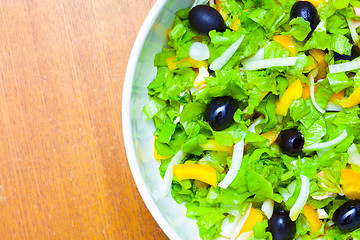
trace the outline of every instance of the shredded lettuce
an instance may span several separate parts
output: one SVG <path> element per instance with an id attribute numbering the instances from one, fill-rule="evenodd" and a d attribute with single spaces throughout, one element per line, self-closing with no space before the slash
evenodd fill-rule
<path id="1" fill-rule="evenodd" d="M 163 195 L 170 195 L 178 203 L 186 206 L 186 216 L 195 220 L 199 230 L 200 238 L 210 240 L 222 237 L 222 228 L 241 219 L 245 221 L 251 207 L 259 210 L 267 202 L 274 203 L 274 210 L 283 209 L 289 212 L 296 225 L 295 239 L 360 239 L 360 229 L 347 233 L 340 231 L 331 220 L 335 210 L 348 200 L 343 191 L 340 181 L 342 169 L 350 165 L 354 170 L 359 171 L 360 118 L 360 106 L 332 108 L 328 104 L 340 104 L 342 99 L 332 100 L 335 93 L 339 99 L 343 91 L 345 100 L 360 86 L 359 58 L 335 61 L 334 54 L 351 55 L 353 41 L 357 42 L 359 29 L 353 28 L 352 20 L 360 21 L 360 17 L 355 14 L 353 7 L 360 7 L 357 0 L 335 0 L 323 1 L 317 8 L 321 20 L 315 30 L 311 31 L 309 23 L 302 18 L 290 19 L 290 12 L 295 0 L 222 0 L 220 5 L 212 6 L 220 11 L 227 27 L 224 32 L 210 31 L 209 35 L 200 35 L 191 25 L 188 20 L 190 8 L 179 10 L 176 14 L 172 28 L 168 32 L 168 42 L 154 58 L 154 65 L 157 69 L 156 76 L 147 87 L 149 99 L 143 110 L 144 114 L 154 122 L 154 148 L 159 166 L 159 174 L 164 180 L 162 190 Z M 238 107 L 231 119 L 229 127 L 216 132 L 205 119 L 204 114 L 213 98 L 230 96 L 237 101 Z M 172 172 L 172 165 L 189 163 L 204 164 L 215 170 L 218 186 L 214 187 L 195 179 L 179 180 Z M 305 139 L 301 154 L 295 156 L 286 154 L 276 139 L 279 133 L 288 129 L 297 129 Z M 302 97 L 288 103 L 287 116 L 277 116 L 276 111 L 286 91 L 295 91 L 290 84 L 298 79 L 303 85 L 302 93 L 292 92 Z M 322 228 L 315 234 L 302 210 L 305 203 L 326 212 L 321 218 Z M 267 219 L 253 225 L 253 234 L 249 239 L 272 239 Z M 273 36 L 287 35 L 297 50 L 296 56 L 291 55 L 286 42 L 275 42 Z M 236 238 L 243 225 L 236 224 L 226 236 Z M 217 146 L 212 149 L 203 146 L 210 141 Z M 209 4 L 204 1 L 196 1 L 195 4 Z M 265 219 L 268 211 L 260 212 Z M 312 86 L 310 95 L 306 86 Z M 237 29 L 232 23 L 238 23 Z M 324 54 L 325 60 L 320 59 Z M 313 57 L 315 51 L 318 55 Z"/>

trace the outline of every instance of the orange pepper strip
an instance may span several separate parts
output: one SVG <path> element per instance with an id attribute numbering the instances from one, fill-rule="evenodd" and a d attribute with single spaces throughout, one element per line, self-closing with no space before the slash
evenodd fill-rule
<path id="1" fill-rule="evenodd" d="M 308 84 L 304 84 L 303 87 L 302 98 L 305 100 L 309 99 L 311 96 L 310 90 L 311 91 L 309 84 L 308 86 Z M 317 90 L 317 86 L 314 86 L 314 92 L 318 91 Z"/>
<path id="2" fill-rule="evenodd" d="M 302 97 L 305 101 L 306 100 L 310 98 L 311 94 L 310 91 L 311 93 L 310 86 L 308 84 L 304 84 L 303 86 L 303 90 Z"/>
<path id="3" fill-rule="evenodd" d="M 269 146 L 273 144 L 277 139 L 279 134 L 279 132 L 275 130 L 270 130 L 262 134 L 261 135 L 261 136 L 268 139 L 269 141 Z"/>
<path id="4" fill-rule="evenodd" d="M 216 9 L 219 11 L 223 10 L 223 6 L 222 8 L 221 3 L 222 3 L 221 0 L 217 0 L 215 1 L 216 3 Z"/>
<path id="5" fill-rule="evenodd" d="M 348 197 L 350 199 L 360 199 L 360 184 L 359 186 L 360 178 L 360 174 L 356 172 L 351 169 L 344 169 L 342 170 L 341 171 L 341 178 L 340 182 L 342 185 L 344 195 Z"/>
<path id="6" fill-rule="evenodd" d="M 359 104 L 360 104 L 360 87 L 357 87 L 354 92 L 347 98 L 340 102 L 340 105 L 344 108 L 350 108 L 355 106 Z"/>
<path id="7" fill-rule="evenodd" d="M 317 213 L 313 207 L 307 204 L 305 204 L 304 207 L 304 214 L 310 225 L 311 231 L 313 232 L 317 232 L 321 229 L 322 223 L 320 219 L 319 220 L 318 215 Z"/>
<path id="8" fill-rule="evenodd" d="M 215 187 L 217 186 L 217 179 L 216 170 L 213 168 L 209 166 L 200 164 L 194 164 L 191 163 L 187 164 L 181 164 L 173 166 L 173 172 L 176 177 L 180 180 L 191 179 L 195 179 L 206 183 L 211 185 Z"/>
<path id="9" fill-rule="evenodd" d="M 199 145 L 201 146 L 203 150 L 210 150 L 223 152 L 227 152 L 228 154 L 232 154 L 233 152 L 233 147 L 231 146 L 223 146 L 219 145 L 219 143 L 214 139 L 210 139 L 205 143 Z"/>
<path id="10" fill-rule="evenodd" d="M 341 91 L 332 95 L 331 100 L 330 98 L 329 102 L 340 101 L 344 99 L 344 90 Z"/>
<path id="11" fill-rule="evenodd" d="M 306 0 L 310 2 L 317 8 L 324 0 Z"/>
<path id="12" fill-rule="evenodd" d="M 281 116 L 286 116 L 287 113 L 290 106 L 294 101 L 302 96 L 303 88 L 301 83 L 299 79 L 298 80 L 292 83 L 284 93 L 279 102 L 276 109 L 276 114 L 280 115 Z"/>
<path id="13" fill-rule="evenodd" d="M 274 41 L 279 43 L 280 44 L 289 51 L 292 56 L 296 56 L 298 52 L 295 45 L 290 37 L 285 35 L 276 35 L 278 36 L 273 36 L 273 39 Z"/>
<path id="14" fill-rule="evenodd" d="M 252 231 L 252 228 L 257 224 L 255 223 L 259 222 L 263 221 L 264 217 L 263 216 L 259 210 L 252 207 L 251 207 L 248 218 L 246 220 L 238 235 L 238 236 L 242 234 L 243 233 L 247 232 Z"/>

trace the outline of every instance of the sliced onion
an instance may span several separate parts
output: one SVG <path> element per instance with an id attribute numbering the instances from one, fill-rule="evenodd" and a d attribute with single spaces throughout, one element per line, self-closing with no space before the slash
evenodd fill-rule
<path id="1" fill-rule="evenodd" d="M 191 44 L 189 51 L 189 56 L 193 59 L 197 61 L 202 61 L 208 59 L 210 56 L 210 52 L 208 47 L 206 44 L 199 42 L 195 42 Z"/>
<path id="2" fill-rule="evenodd" d="M 256 54 L 244 60 L 242 63 L 244 65 L 245 63 L 254 61 L 263 60 L 265 56 L 265 50 L 264 48 L 260 48 L 256 53 Z"/>
<path id="3" fill-rule="evenodd" d="M 284 58 L 276 58 L 259 60 L 255 61 L 245 62 L 243 66 L 244 66 L 244 70 L 255 70 L 268 68 L 273 67 L 292 66 L 296 65 L 297 57 L 286 57 Z"/>
<path id="4" fill-rule="evenodd" d="M 334 102 L 329 102 L 327 105 L 325 110 L 327 111 L 334 112 L 338 112 L 342 110 L 343 109 L 341 105 L 337 104 L 332 103 Z"/>
<path id="5" fill-rule="evenodd" d="M 317 103 L 315 99 L 315 97 L 314 92 L 315 94 L 314 78 L 313 74 L 310 74 L 310 81 L 311 85 L 310 88 L 310 92 L 311 100 L 316 109 L 323 114 L 326 112 L 325 110 L 320 107 Z"/>
<path id="6" fill-rule="evenodd" d="M 317 211 L 319 219 L 325 219 L 329 218 L 329 216 L 324 209 L 318 209 Z"/>
<path id="7" fill-rule="evenodd" d="M 242 233 L 239 237 L 236 238 L 236 240 L 246 240 L 251 237 L 254 233 L 253 231 L 250 231 Z"/>
<path id="8" fill-rule="evenodd" d="M 262 206 L 261 209 L 265 214 L 268 219 L 270 219 L 272 217 L 274 209 L 274 201 L 272 199 L 268 199 L 264 201 Z"/>
<path id="9" fill-rule="evenodd" d="M 261 116 L 258 118 L 249 126 L 248 131 L 251 132 L 256 133 L 255 128 L 255 127 L 265 119 L 263 118 L 265 117 Z"/>
<path id="10" fill-rule="evenodd" d="M 356 146 L 354 145 L 356 144 L 352 144 L 349 148 L 347 152 L 349 156 L 349 158 L 348 162 L 351 164 L 353 164 L 360 167 L 360 154 Z"/>
<path id="11" fill-rule="evenodd" d="M 359 42 L 359 37 L 356 30 L 354 23 L 350 18 L 345 19 L 347 20 L 348 26 L 350 30 L 351 36 L 353 40 L 354 44 L 356 44 L 356 46 Z"/>
<path id="12" fill-rule="evenodd" d="M 338 73 L 352 71 L 359 69 L 360 69 L 360 59 L 359 59 L 348 62 L 339 64 L 331 65 L 329 65 L 329 72 L 333 74 L 334 73 Z"/>
<path id="13" fill-rule="evenodd" d="M 295 203 L 290 210 L 290 211 L 289 215 L 291 220 L 294 221 L 296 220 L 303 208 L 308 198 L 309 194 L 310 181 L 308 177 L 303 175 L 300 175 L 301 181 L 301 188 L 300 193 Z"/>
<path id="14" fill-rule="evenodd" d="M 206 79 L 206 77 L 210 77 L 210 75 L 207 69 L 208 68 L 206 68 L 202 66 L 199 70 L 199 74 L 198 75 L 195 79 L 194 84 L 195 87 L 198 87 L 205 83 L 206 83 L 205 77 Z"/>
<path id="15" fill-rule="evenodd" d="M 332 226 L 335 224 L 332 220 L 328 220 L 330 221 L 327 221 L 327 225 L 331 227 Z"/>
<path id="16" fill-rule="evenodd" d="M 225 51 L 222 55 L 214 60 L 211 64 L 209 68 L 212 70 L 220 70 L 229 60 L 232 57 L 239 47 L 244 38 L 244 35 L 243 35 L 227 49 Z"/>
<path id="17" fill-rule="evenodd" d="M 174 120 L 174 124 L 176 124 L 180 122 L 180 116 L 179 116 Z M 184 105 L 180 105 L 179 112 L 179 114 L 181 114 L 184 107 Z"/>
<path id="18" fill-rule="evenodd" d="M 326 192 L 324 195 L 320 196 L 312 196 L 313 199 L 321 201 L 322 200 L 327 199 L 327 198 L 336 196 L 338 194 L 334 193 Z"/>
<path id="19" fill-rule="evenodd" d="M 162 185 L 161 194 L 165 197 L 169 195 L 171 191 L 171 186 L 173 175 L 173 166 L 180 164 L 180 163 L 186 156 L 180 149 L 174 156 L 170 162 L 166 171 L 165 174 Z"/>
<path id="20" fill-rule="evenodd" d="M 355 28 L 356 30 L 360 25 L 360 21 L 358 21 L 352 20 Z"/>
<path id="21" fill-rule="evenodd" d="M 249 216 L 251 208 L 252 208 L 252 205 L 251 202 L 247 209 L 244 215 L 240 217 L 240 218 L 230 237 L 231 240 L 232 240 L 236 239 L 241 230 L 244 225 L 244 224 Z"/>
<path id="22" fill-rule="evenodd" d="M 233 221 L 234 222 L 230 222 L 231 217 L 229 214 L 223 221 L 223 222 L 221 226 L 221 236 L 222 236 L 228 239 L 232 236 L 233 232 L 240 220 L 241 216 L 237 216 Z"/>
<path id="23" fill-rule="evenodd" d="M 356 16 L 360 16 L 360 8 L 354 7 L 354 9 Z M 357 21 L 353 20 L 353 21 L 355 28 L 358 28 L 360 25 L 360 21 Z"/>
<path id="24" fill-rule="evenodd" d="M 334 139 L 330 141 L 321 143 L 316 143 L 306 147 L 302 150 L 305 152 L 321 150 L 330 148 L 340 143 L 344 140 L 345 140 L 348 135 L 346 130 L 344 130 L 341 135 Z"/>
<path id="25" fill-rule="evenodd" d="M 244 151 L 244 138 L 234 145 L 234 147 L 232 159 L 231 165 L 227 174 L 223 180 L 218 184 L 219 187 L 224 188 L 226 189 L 232 182 L 234 180 L 240 169 Z"/>

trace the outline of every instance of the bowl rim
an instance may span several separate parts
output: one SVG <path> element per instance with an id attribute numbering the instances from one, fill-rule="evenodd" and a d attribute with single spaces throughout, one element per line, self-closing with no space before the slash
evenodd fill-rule
<path id="1" fill-rule="evenodd" d="M 132 91 L 131 91 L 134 81 L 135 72 L 138 61 L 146 39 L 154 23 L 160 12 L 167 2 L 167 0 L 157 0 L 146 17 L 138 33 L 129 58 L 126 70 L 122 94 L 122 125 L 124 144 L 128 162 L 137 188 L 149 212 L 165 234 L 171 239 L 179 240 L 181 239 L 168 222 L 163 215 L 152 197 L 149 189 L 146 184 L 141 172 L 136 153 L 133 139 L 131 117 L 131 111 L 130 104 L 132 95 Z"/>

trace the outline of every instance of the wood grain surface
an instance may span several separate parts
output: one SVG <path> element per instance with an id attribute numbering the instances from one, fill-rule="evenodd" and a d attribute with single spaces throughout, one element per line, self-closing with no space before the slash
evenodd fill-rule
<path id="1" fill-rule="evenodd" d="M 123 81 L 127 62 L 133 42 L 140 27 L 155 0 L 7 0 L 0 0 L 0 181 L 0 239 L 167 239 L 146 208 L 135 186 L 127 161 L 123 145 L 121 119 L 121 102 Z"/>

